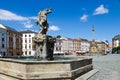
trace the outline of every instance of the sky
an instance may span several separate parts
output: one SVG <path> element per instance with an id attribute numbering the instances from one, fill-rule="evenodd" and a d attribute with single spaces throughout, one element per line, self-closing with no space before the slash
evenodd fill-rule
<path id="1" fill-rule="evenodd" d="M 47 17 L 48 22 L 49 26 L 49 29 L 47 33 L 49 35 L 55 36 L 60 35 L 65 37 L 74 38 L 82 38 L 90 40 L 92 40 L 92 27 L 94 26 L 95 29 L 94 34 L 94 38 L 97 40 L 103 41 L 108 40 L 110 44 L 111 43 L 114 36 L 120 34 L 120 0 L 0 0 L 0 23 L 13 28 L 17 30 L 18 31 L 29 30 L 38 31 L 40 28 L 41 27 L 35 24 L 36 20 L 38 17 L 38 12 L 43 10 L 47 8 L 52 8 L 52 13 L 48 14 Z"/>

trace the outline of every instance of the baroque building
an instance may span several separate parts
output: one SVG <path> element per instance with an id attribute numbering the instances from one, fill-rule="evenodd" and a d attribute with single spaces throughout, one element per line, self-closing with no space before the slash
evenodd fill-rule
<path id="1" fill-rule="evenodd" d="M 33 37 L 35 37 L 37 33 L 33 31 L 27 30 L 25 31 L 21 31 L 22 35 L 22 48 L 23 56 L 34 56 L 35 54 L 35 50 L 33 48 Z"/>
<path id="2" fill-rule="evenodd" d="M 23 35 L 14 29 L 10 27 L 6 26 L 2 24 L 0 24 L 0 38 L 1 36 L 0 45 L 0 54 L 3 56 L 7 56 L 5 57 L 11 56 L 15 56 L 22 55 L 22 43 L 21 45 L 22 41 L 22 37 L 21 39 L 22 36 Z"/>
<path id="3" fill-rule="evenodd" d="M 81 52 L 86 53 L 90 52 L 89 51 L 90 46 L 90 42 L 86 39 L 82 39 L 81 37 L 81 50 L 80 48 Z"/>
<path id="4" fill-rule="evenodd" d="M 63 50 L 60 49 L 62 49 L 62 45 L 60 44 L 62 44 L 62 40 L 60 38 L 56 38 L 56 41 L 54 45 L 54 54 L 62 54 L 65 53 L 61 51 Z"/>
<path id="5" fill-rule="evenodd" d="M 100 42 L 97 42 L 97 46 L 98 50 L 97 49 L 98 54 L 102 54 L 102 55 L 106 54 L 107 50 L 108 47 L 106 42 L 102 41 L 98 41 Z"/>
<path id="6" fill-rule="evenodd" d="M 120 35 L 117 35 L 113 37 L 112 40 L 112 46 L 115 47 L 116 47 L 120 46 Z"/>
<path id="7" fill-rule="evenodd" d="M 79 38 L 75 38 L 77 39 L 73 39 L 73 52 L 76 52 L 74 53 L 80 52 L 81 48 L 81 39 Z"/>
<path id="8" fill-rule="evenodd" d="M 71 54 L 73 51 L 73 39 L 69 38 L 62 37 L 61 39 L 62 41 L 61 47 L 63 48 L 61 48 L 62 52 L 63 52 L 67 54 Z"/>
<path id="9" fill-rule="evenodd" d="M 60 37 L 62 38 L 57 38 L 55 43 L 54 50 L 54 54 L 71 54 L 73 51 L 73 39 L 64 37 Z"/>

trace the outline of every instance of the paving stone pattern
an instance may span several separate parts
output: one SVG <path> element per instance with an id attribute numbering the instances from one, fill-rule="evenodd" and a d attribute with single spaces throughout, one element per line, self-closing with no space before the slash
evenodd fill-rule
<path id="1" fill-rule="evenodd" d="M 120 80 L 120 54 L 108 54 L 110 55 L 100 56 L 91 56 L 93 59 L 93 65 L 95 69 L 99 69 L 99 72 L 89 79 L 87 80 Z"/>

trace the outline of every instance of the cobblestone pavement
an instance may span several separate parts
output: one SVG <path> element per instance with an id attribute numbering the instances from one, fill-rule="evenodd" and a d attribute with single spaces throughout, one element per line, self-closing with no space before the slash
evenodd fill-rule
<path id="1" fill-rule="evenodd" d="M 91 56 L 93 59 L 93 64 L 94 68 L 99 70 L 99 72 L 89 79 L 87 80 L 120 80 L 120 54 L 108 54 L 110 55 L 100 56 Z"/>

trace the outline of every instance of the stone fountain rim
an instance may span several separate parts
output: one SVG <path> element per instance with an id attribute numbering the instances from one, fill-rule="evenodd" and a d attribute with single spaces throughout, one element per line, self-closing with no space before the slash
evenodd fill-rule
<path id="1" fill-rule="evenodd" d="M 43 64 L 47 63 L 45 64 L 49 63 L 53 64 L 51 63 L 68 63 L 77 61 L 81 61 L 87 59 L 85 60 L 90 59 L 92 60 L 92 58 L 84 58 L 80 59 L 66 60 L 60 60 L 52 61 L 46 60 L 38 61 L 34 61 L 20 60 L 8 58 L 0 58 L 0 61 L 12 62 L 16 63 L 27 64 L 33 64 L 31 63 L 36 64 L 41 64 L 45 63 Z"/>

